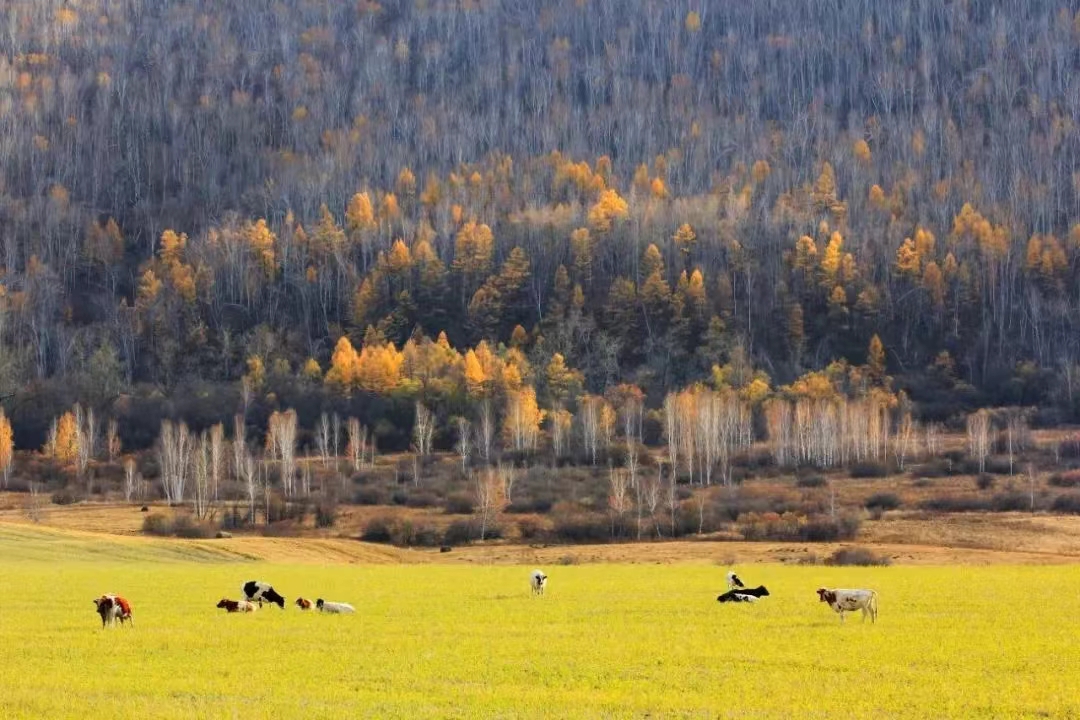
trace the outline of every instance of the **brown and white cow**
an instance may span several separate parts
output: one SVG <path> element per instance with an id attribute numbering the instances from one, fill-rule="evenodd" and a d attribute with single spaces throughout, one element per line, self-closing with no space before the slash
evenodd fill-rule
<path id="1" fill-rule="evenodd" d="M 819 601 L 828 603 L 831 608 L 839 614 L 842 623 L 844 619 L 844 613 L 861 609 L 864 623 L 868 614 L 871 618 L 872 622 L 876 622 L 878 612 L 876 591 L 865 589 L 832 589 L 820 588 L 816 591 L 819 596 Z"/>
<path id="2" fill-rule="evenodd" d="M 300 609 L 303 610 L 310 610 L 313 605 L 312 601 L 301 597 L 298 597 L 294 604 Z"/>
<path id="3" fill-rule="evenodd" d="M 132 609 L 130 603 L 124 598 L 115 594 L 104 594 L 93 601 L 102 620 L 102 626 L 111 625 L 118 621 L 122 625 L 127 622 L 133 623 Z"/>
<path id="4" fill-rule="evenodd" d="M 259 608 L 255 604 L 246 600 L 235 601 L 226 599 L 222 599 L 215 607 L 225 609 L 227 613 L 244 612 L 254 612 Z"/>

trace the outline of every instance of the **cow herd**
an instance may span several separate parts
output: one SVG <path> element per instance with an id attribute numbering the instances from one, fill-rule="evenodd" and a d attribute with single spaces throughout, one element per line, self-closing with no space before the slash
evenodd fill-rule
<path id="1" fill-rule="evenodd" d="M 826 603 L 839 615 L 841 623 L 845 622 L 843 613 L 861 610 L 863 623 L 868 615 L 874 623 L 878 614 L 877 594 L 874 590 L 860 589 L 836 589 L 820 588 L 816 591 L 820 602 Z M 284 610 L 286 600 L 270 584 L 259 581 L 248 581 L 242 587 L 242 600 L 223 599 L 215 606 L 229 613 L 249 613 L 261 608 L 264 603 L 274 604 Z M 122 627 L 125 623 L 133 625 L 132 606 L 126 599 L 116 594 L 104 594 L 93 601 L 102 621 L 102 628 L 118 622 Z M 749 589 L 733 570 L 727 572 L 728 590 L 716 598 L 721 603 L 753 603 L 771 594 L 763 584 Z M 350 614 L 356 611 L 350 603 L 329 601 L 319 598 L 313 601 L 299 596 L 294 603 L 301 610 L 315 610 L 328 614 Z M 533 596 L 544 596 L 548 576 L 538 568 L 529 574 L 530 591 Z"/>

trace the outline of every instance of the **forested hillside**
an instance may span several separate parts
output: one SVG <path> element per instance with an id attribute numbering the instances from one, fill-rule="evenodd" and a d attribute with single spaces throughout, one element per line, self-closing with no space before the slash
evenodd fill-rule
<path id="1" fill-rule="evenodd" d="M 1039 405 L 1046 421 L 1075 420 L 1080 404 L 1080 5 L 1076 2 L 769 0 L 751 3 L 632 0 L 347 2 L 269 1 L 6 0 L 0 45 L 0 384 L 19 448 L 41 448 L 52 420 L 76 401 L 118 421 L 125 448 L 149 446 L 163 417 L 181 418 L 198 430 L 241 413 L 261 431 L 273 411 L 293 407 L 309 431 L 323 410 L 361 417 L 389 448 L 409 445 L 417 399 L 435 411 L 442 446 L 455 442 L 450 418 L 531 418 L 503 441 L 519 448 L 540 423 L 551 441 L 605 392 L 613 408 L 641 388 L 647 409 L 696 382 L 739 391 L 744 402 L 904 391 L 916 416 L 938 422 L 985 405 Z"/>

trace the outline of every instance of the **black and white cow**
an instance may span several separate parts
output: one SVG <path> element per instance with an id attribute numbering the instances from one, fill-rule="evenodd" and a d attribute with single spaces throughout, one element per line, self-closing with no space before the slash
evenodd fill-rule
<path id="1" fill-rule="evenodd" d="M 530 574 L 530 587 L 533 595 L 543 595 L 546 587 L 547 577 L 541 570 L 537 569 Z"/>
<path id="2" fill-rule="evenodd" d="M 868 614 L 871 618 L 872 622 L 876 622 L 878 612 L 876 591 L 865 589 L 832 589 L 820 588 L 816 591 L 819 596 L 819 601 L 828 603 L 831 608 L 839 614 L 842 623 L 844 619 L 844 613 L 862 610 L 862 619 L 864 623 Z"/>
<path id="3" fill-rule="evenodd" d="M 727 574 L 728 591 L 733 591 L 739 588 L 744 588 L 745 586 L 741 579 L 736 575 L 734 571 L 729 571 Z"/>
<path id="4" fill-rule="evenodd" d="M 730 590 L 718 596 L 717 600 L 722 603 L 729 602 L 755 602 L 763 597 L 769 596 L 770 594 L 766 587 L 762 585 L 755 588 L 747 588 L 743 587 L 736 589 Z"/>
<path id="5" fill-rule="evenodd" d="M 276 592 L 270 584 L 258 581 L 248 581 L 242 587 L 243 596 L 246 600 L 256 602 L 261 606 L 264 601 L 275 604 L 284 610 L 285 602 L 285 598 Z"/>

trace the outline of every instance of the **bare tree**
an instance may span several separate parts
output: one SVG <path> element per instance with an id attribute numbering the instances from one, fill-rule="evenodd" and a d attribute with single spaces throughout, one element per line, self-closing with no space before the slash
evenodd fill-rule
<path id="1" fill-rule="evenodd" d="M 123 468 L 124 466 L 124 495 L 125 501 L 130 503 L 137 486 L 137 481 L 136 462 L 132 456 L 129 456 L 124 459 Z"/>
<path id="2" fill-rule="evenodd" d="M 318 451 L 321 459 L 324 465 L 328 465 L 330 452 L 331 438 L 331 422 L 327 412 L 321 413 L 318 425 L 316 429 L 315 438 Z"/>
<path id="3" fill-rule="evenodd" d="M 110 418 L 107 424 L 106 438 L 108 459 L 110 463 L 115 463 L 121 452 L 121 442 L 118 430 L 118 423 L 116 419 Z"/>
<path id="4" fill-rule="evenodd" d="M 162 420 L 158 444 L 158 453 L 161 481 L 166 500 L 169 506 L 185 502 L 185 490 L 188 472 L 188 462 L 190 438 L 187 426 L 182 422 L 175 424 L 169 420 Z"/>
<path id="5" fill-rule="evenodd" d="M 418 401 L 415 405 L 414 439 L 417 452 L 423 457 L 427 457 L 430 453 L 432 440 L 435 428 L 435 415 L 424 405 Z"/>
<path id="6" fill-rule="evenodd" d="M 940 454 L 942 446 L 942 429 L 940 424 L 931 422 L 926 424 L 924 429 L 926 454 L 929 457 L 936 457 Z"/>
<path id="7" fill-rule="evenodd" d="M 502 481 L 494 468 L 488 467 L 474 474 L 474 480 L 476 499 L 476 510 L 480 517 L 481 524 L 480 535 L 481 540 L 485 539 L 488 527 L 493 523 L 498 512 L 502 508 L 504 499 L 502 493 Z"/>
<path id="8" fill-rule="evenodd" d="M 195 516 L 200 519 L 206 518 L 210 513 L 212 495 L 210 461 L 210 441 L 206 432 L 191 442 L 191 455 L 190 464 L 193 488 L 193 511 Z"/>
<path id="9" fill-rule="evenodd" d="M 904 470 L 907 456 L 911 450 L 911 446 L 915 435 L 915 426 L 910 412 L 905 412 L 902 417 L 898 428 L 894 438 L 894 452 L 900 471 Z"/>
<path id="10" fill-rule="evenodd" d="M 332 416 L 332 443 L 335 468 L 337 467 L 337 462 L 340 457 L 340 450 L 341 432 L 342 428 L 340 415 L 335 411 Z"/>
<path id="11" fill-rule="evenodd" d="M 979 462 L 979 472 L 985 472 L 986 460 L 990 452 L 991 444 L 992 423 L 989 411 L 985 409 L 981 409 L 967 416 L 967 432 L 969 451 L 970 456 Z"/>
<path id="12" fill-rule="evenodd" d="M 237 462 L 237 476 L 243 481 L 249 503 L 249 522 L 254 523 L 256 518 L 255 504 L 259 490 L 259 469 L 255 459 L 242 441 L 238 443 L 234 439 L 234 450 Z"/>
<path id="13" fill-rule="evenodd" d="M 1009 458 L 1010 476 L 1013 474 L 1014 452 L 1026 450 L 1029 445 L 1029 434 L 1026 415 L 1017 408 L 1011 408 L 1006 415 L 1006 426 L 1007 446 Z"/>
<path id="14" fill-rule="evenodd" d="M 460 456 L 463 473 L 467 468 L 468 462 L 472 451 L 471 424 L 469 420 L 462 416 L 458 416 L 456 420 L 458 434 L 458 438 L 454 448 Z"/>
<path id="15" fill-rule="evenodd" d="M 1035 513 L 1035 495 L 1037 476 L 1037 471 L 1032 463 L 1028 463 L 1026 468 L 1029 482 L 1030 500 L 1030 512 Z"/>
<path id="16" fill-rule="evenodd" d="M 268 425 L 267 446 L 270 452 L 268 460 L 272 461 L 276 459 L 280 461 L 280 472 L 283 491 L 286 497 L 293 497 L 296 492 L 295 483 L 296 465 L 295 450 L 296 452 L 297 418 L 295 410 L 289 409 L 283 412 L 276 412 L 271 415 Z"/>
<path id="17" fill-rule="evenodd" d="M 500 462 L 497 467 L 497 473 L 500 483 L 501 496 L 507 505 L 513 502 L 512 498 L 512 494 L 514 486 L 518 477 L 518 470 L 511 464 L 507 464 Z"/>
<path id="18" fill-rule="evenodd" d="M 617 527 L 621 526 L 621 521 L 629 507 L 628 490 L 630 485 L 628 472 L 624 469 L 616 468 L 609 466 L 609 481 L 610 489 L 608 499 L 608 505 L 611 515 L 611 536 L 615 537 Z"/>
<path id="19" fill-rule="evenodd" d="M 485 397 L 480 403 L 479 412 L 479 419 L 478 448 L 481 456 L 485 462 L 490 462 L 494 439 L 496 431 L 496 419 L 494 407 L 490 399 Z"/>
<path id="20" fill-rule="evenodd" d="M 347 429 L 348 441 L 346 450 L 354 471 L 359 471 L 364 460 L 368 436 L 367 429 L 361 425 L 358 419 L 354 417 L 349 417 L 347 423 Z"/>
<path id="21" fill-rule="evenodd" d="M 665 424 L 665 431 L 667 442 L 667 448 L 672 474 L 676 474 L 678 463 L 681 426 L 679 424 L 678 399 L 676 394 L 670 392 L 664 399 L 663 409 Z"/>
<path id="22" fill-rule="evenodd" d="M 217 504 L 220 499 L 220 484 L 223 478 L 225 459 L 224 437 L 225 437 L 224 427 L 222 423 L 217 423 L 210 428 L 209 434 L 210 442 L 209 453 L 211 490 L 210 494 L 212 504 Z"/>

